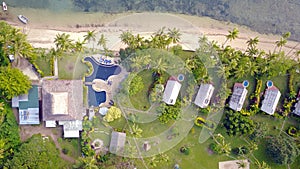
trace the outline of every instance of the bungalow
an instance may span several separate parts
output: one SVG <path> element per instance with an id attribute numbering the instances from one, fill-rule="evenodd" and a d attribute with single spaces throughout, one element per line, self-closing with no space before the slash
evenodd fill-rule
<path id="1" fill-rule="evenodd" d="M 244 86 L 242 83 L 235 83 L 234 86 L 232 95 L 230 99 L 229 106 L 232 109 L 236 111 L 240 111 L 242 109 L 246 96 L 248 92 L 248 91 Z"/>
<path id="2" fill-rule="evenodd" d="M 201 84 L 200 88 L 199 89 L 196 97 L 194 103 L 198 106 L 202 108 L 206 108 L 209 104 L 211 98 L 214 90 L 214 86 L 211 84 Z"/>
<path id="3" fill-rule="evenodd" d="M 241 164 L 242 164 L 246 165 L 242 168 L 246 169 L 250 169 L 250 164 L 248 160 L 233 160 L 231 161 L 225 161 L 219 162 L 219 169 L 240 169 Z"/>
<path id="4" fill-rule="evenodd" d="M 292 113 L 296 114 L 296 115 L 300 116 L 300 92 L 299 90 L 297 98 L 297 102 L 294 107 L 294 111 Z"/>
<path id="5" fill-rule="evenodd" d="M 40 124 L 39 111 L 39 102 L 38 91 L 38 87 L 37 85 L 33 85 L 31 89 L 29 90 L 28 94 L 21 95 L 16 97 L 12 98 L 12 106 L 13 108 L 17 108 L 19 109 L 18 114 L 19 112 L 19 123 L 20 125 L 24 125 L 29 124 L 29 125 L 36 124 Z"/>
<path id="6" fill-rule="evenodd" d="M 279 89 L 274 86 L 267 88 L 264 95 L 264 100 L 262 102 L 261 110 L 266 113 L 270 115 L 273 115 L 275 111 L 280 98 L 281 94 L 279 90 Z"/>
<path id="7" fill-rule="evenodd" d="M 111 138 L 109 150 L 110 152 L 115 154 L 123 152 L 125 144 L 126 138 L 126 133 L 117 132 L 113 131 L 111 135 Z"/>
<path id="8" fill-rule="evenodd" d="M 46 127 L 56 127 L 57 123 L 63 126 L 64 134 L 65 138 L 79 138 L 79 133 L 82 129 L 82 120 L 85 113 L 83 106 L 83 86 L 81 80 L 44 80 L 42 86 L 42 95 L 43 115 L 43 119 Z"/>
<path id="9" fill-rule="evenodd" d="M 176 102 L 176 100 L 178 96 L 181 86 L 181 85 L 176 79 L 172 78 L 170 78 L 167 82 L 167 84 L 164 91 L 163 96 L 163 100 L 166 104 L 170 105 L 174 105 Z"/>

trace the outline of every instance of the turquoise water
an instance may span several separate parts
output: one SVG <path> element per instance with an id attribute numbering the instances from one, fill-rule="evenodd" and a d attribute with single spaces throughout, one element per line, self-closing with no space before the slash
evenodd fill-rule
<path id="1" fill-rule="evenodd" d="M 73 6 L 72 0 L 6 0 L 7 5 L 10 6 L 16 7 L 33 8 L 48 9 L 54 11 L 75 11 L 74 4 Z"/>

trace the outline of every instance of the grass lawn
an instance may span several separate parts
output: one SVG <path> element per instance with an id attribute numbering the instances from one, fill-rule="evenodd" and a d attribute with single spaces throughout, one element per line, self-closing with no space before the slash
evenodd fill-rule
<path id="1" fill-rule="evenodd" d="M 88 66 L 85 64 L 81 62 L 82 58 L 86 56 L 88 54 L 81 54 L 75 53 L 77 54 L 66 54 L 61 58 L 58 60 L 59 78 L 62 79 L 81 79 L 85 76 L 84 75 L 88 70 Z"/>
<path id="2" fill-rule="evenodd" d="M 66 154 L 69 156 L 74 157 L 72 158 L 76 159 L 81 156 L 81 151 L 80 146 L 79 139 L 66 139 L 58 138 L 58 141 L 63 151 L 64 149 L 68 152 Z"/>
<path id="3" fill-rule="evenodd" d="M 53 75 L 52 72 L 51 68 L 50 59 L 49 59 L 45 57 L 37 57 L 36 62 L 36 63 L 41 71 L 44 73 L 44 76 L 51 76 Z"/>

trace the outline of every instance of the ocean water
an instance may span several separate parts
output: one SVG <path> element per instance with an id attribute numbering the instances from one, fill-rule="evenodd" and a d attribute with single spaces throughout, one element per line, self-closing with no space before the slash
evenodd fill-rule
<path id="1" fill-rule="evenodd" d="M 21 8 L 32 8 L 43 9 L 47 9 L 53 11 L 76 11 L 72 2 L 74 0 L 7 0 L 5 1 L 8 6 L 9 6 Z"/>

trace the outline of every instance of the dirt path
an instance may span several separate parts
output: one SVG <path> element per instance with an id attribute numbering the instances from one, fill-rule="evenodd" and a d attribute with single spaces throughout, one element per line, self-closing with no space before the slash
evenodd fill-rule
<path id="1" fill-rule="evenodd" d="M 75 163 L 76 160 L 73 158 L 67 155 L 65 155 L 62 151 L 62 147 L 61 149 L 60 145 L 57 140 L 58 138 L 62 138 L 62 127 L 50 128 L 48 128 L 44 127 L 44 124 L 42 124 L 38 126 L 22 125 L 20 125 L 20 135 L 22 143 L 24 141 L 25 141 L 33 135 L 36 134 L 41 134 L 42 136 L 46 136 L 51 137 L 54 142 L 60 153 L 60 157 L 64 160 L 65 160 L 71 163 Z M 18 111 L 17 109 L 13 109 L 14 115 L 15 115 L 17 120 L 18 120 Z"/>

